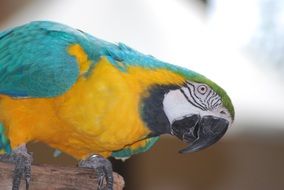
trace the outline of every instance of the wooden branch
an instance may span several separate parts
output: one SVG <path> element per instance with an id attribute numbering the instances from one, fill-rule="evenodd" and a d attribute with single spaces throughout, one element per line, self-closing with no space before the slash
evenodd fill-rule
<path id="1" fill-rule="evenodd" d="M 74 167 L 62 167 L 42 165 L 40 166 L 32 165 L 32 176 L 30 184 L 30 190 L 97 190 L 97 180 L 96 175 L 94 170 L 90 169 L 78 168 Z M 15 166 L 13 164 L 5 163 L 0 162 L 0 190 L 10 190 L 11 188 L 13 171 Z M 117 173 L 113 173 L 114 177 L 114 190 L 122 190 L 124 186 L 124 181 L 122 177 Z M 21 190 L 25 190 L 25 182 L 23 179 L 21 182 Z"/>

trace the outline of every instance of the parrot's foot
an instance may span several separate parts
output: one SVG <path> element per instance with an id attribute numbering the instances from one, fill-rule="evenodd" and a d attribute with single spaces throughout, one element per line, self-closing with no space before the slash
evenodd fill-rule
<path id="1" fill-rule="evenodd" d="M 111 162 L 105 158 L 99 155 L 93 155 L 86 159 L 79 162 L 79 167 L 86 168 L 90 168 L 95 169 L 98 176 L 98 190 L 113 190 L 113 176 L 112 171 L 113 173 Z M 104 179 L 106 179 L 106 186 L 104 186 Z"/>
<path id="2" fill-rule="evenodd" d="M 14 175 L 13 177 L 12 190 L 19 190 L 22 177 L 24 177 L 24 178 L 26 182 L 26 190 L 30 189 L 29 188 L 29 183 L 31 176 L 31 171 L 32 155 L 31 155 L 28 153 L 25 145 L 23 145 L 16 149 L 10 154 L 6 154 L 0 155 L 0 161 L 5 162 L 14 163 L 15 165 Z"/>

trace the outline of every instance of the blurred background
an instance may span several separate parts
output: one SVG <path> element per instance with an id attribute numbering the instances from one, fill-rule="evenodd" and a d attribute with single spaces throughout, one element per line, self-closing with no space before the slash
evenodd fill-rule
<path id="1" fill-rule="evenodd" d="M 223 140 L 207 150 L 187 155 L 181 155 L 176 152 L 185 145 L 168 136 L 162 138 L 149 152 L 134 156 L 125 162 L 112 160 L 116 171 L 125 177 L 126 185 L 125 190 L 240 190 L 284 190 L 284 182 L 284 62 L 284 2 L 280 0 L 175 0 L 119 0 L 84 0 L 80 1 L 70 0 L 51 0 L 47 1 L 29 0 L 0 0 L 0 30 L 19 25 L 35 20 L 51 20 L 64 23 L 92 34 L 103 39 L 114 42 L 122 42 L 144 53 L 152 55 L 164 61 L 183 66 L 203 74 L 222 86 L 231 97 L 236 109 L 236 118 L 234 126 L 229 130 Z M 34 153 L 36 163 L 47 163 L 65 165 L 75 165 L 76 161 L 64 154 L 55 160 L 52 156 L 54 151 L 42 144 L 31 144 L 30 148 Z"/>

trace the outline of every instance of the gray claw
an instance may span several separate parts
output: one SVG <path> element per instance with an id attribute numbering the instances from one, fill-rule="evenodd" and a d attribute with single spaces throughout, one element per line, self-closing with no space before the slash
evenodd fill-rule
<path id="1" fill-rule="evenodd" d="M 8 154 L 0 155 L 0 161 L 6 162 L 13 163 L 15 164 L 15 168 L 13 176 L 12 190 L 19 190 L 22 177 L 25 179 L 26 185 L 26 190 L 30 189 L 29 188 L 29 184 L 31 176 L 31 169 L 32 157 L 31 155 L 27 153 L 27 150 L 25 146 L 21 146 L 13 151 L 11 154 Z"/>
<path id="2" fill-rule="evenodd" d="M 79 162 L 79 167 L 86 168 L 91 168 L 96 170 L 96 172 L 98 180 L 98 190 L 113 190 L 113 182 L 112 165 L 110 161 L 103 157 L 99 155 L 93 155 L 86 159 Z M 104 178 L 106 181 L 106 186 L 104 186 Z"/>

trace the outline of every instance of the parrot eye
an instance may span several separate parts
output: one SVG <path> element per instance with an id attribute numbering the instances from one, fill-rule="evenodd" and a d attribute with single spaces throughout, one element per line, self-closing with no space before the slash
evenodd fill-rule
<path id="1" fill-rule="evenodd" d="M 203 95 L 207 92 L 207 87 L 204 85 L 200 85 L 197 89 L 198 92 Z"/>

